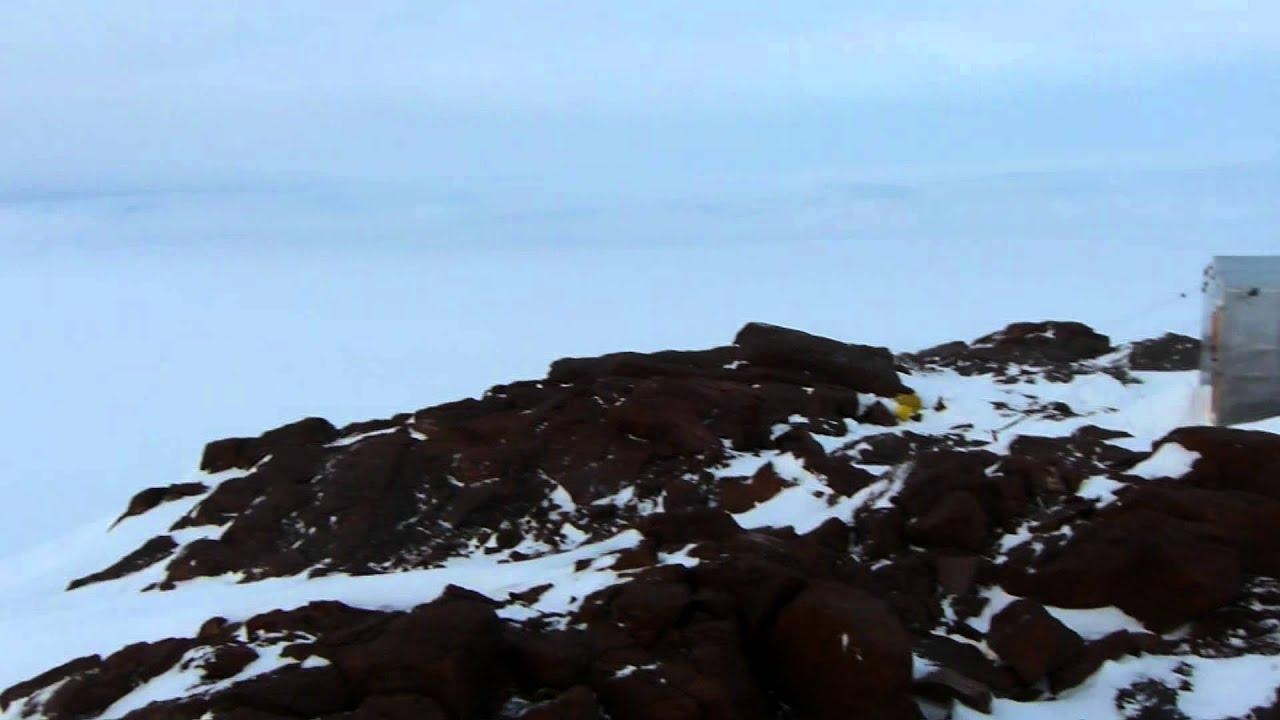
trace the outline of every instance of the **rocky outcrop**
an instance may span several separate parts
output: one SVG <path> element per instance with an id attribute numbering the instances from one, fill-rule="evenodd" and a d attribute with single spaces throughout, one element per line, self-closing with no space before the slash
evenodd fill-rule
<path id="1" fill-rule="evenodd" d="M 1201 343 L 1198 339 L 1174 333 L 1168 333 L 1157 338 L 1135 342 L 1131 346 L 1129 361 L 1130 369 L 1137 371 L 1185 371 L 1196 370 L 1200 368 Z"/>
<path id="2" fill-rule="evenodd" d="M 1180 368 L 1179 343 L 1137 344 L 1129 355 L 1114 353 L 1109 338 L 1077 323 L 1019 323 L 985 337 L 895 359 L 889 352 L 767 325 L 748 324 L 731 345 L 697 352 L 626 353 L 556 361 L 545 379 L 495 386 L 485 396 L 339 428 L 314 417 L 255 436 L 215 441 L 203 453 L 208 482 L 147 489 L 131 500 L 118 528 L 161 507 L 189 509 L 178 521 L 110 566 L 72 582 L 72 590 L 138 575 L 163 578 L 145 592 L 189 591 L 199 582 L 252 582 L 278 576 L 371 575 L 432 568 L 481 559 L 494 575 L 572 551 L 562 575 L 488 582 L 489 592 L 454 586 L 393 607 L 364 608 L 330 600 L 207 621 L 184 637 L 159 639 L 68 662 L 0 693 L 0 709 L 19 717 L 84 720 L 117 713 L 131 720 L 314 718 L 484 720 L 784 720 L 918 717 L 917 701 L 960 703 L 985 713 L 1009 699 L 1033 703 L 1081 686 L 1108 661 L 1127 662 L 1145 654 L 1213 658 L 1280 653 L 1280 489 L 1280 438 L 1268 433 L 1184 427 L 1161 439 L 1199 455 L 1185 476 L 1147 479 L 1133 468 L 1152 454 L 1107 424 L 1109 409 L 1059 394 L 1034 395 L 1034 384 L 1101 372 L 1132 384 L 1128 370 Z M 923 394 L 922 420 L 898 420 L 892 396 L 954 372 L 989 383 L 996 421 L 981 427 L 947 409 L 951 399 Z M 1175 715 L 1180 688 L 1153 680 L 1118 691 L 1151 717 Z M 1132 625 L 1106 634 L 1079 631 L 1063 610 L 1121 609 Z M 1034 421 L 1035 432 L 1001 436 L 1022 421 Z M 165 697 L 155 687 L 182 682 L 185 692 Z M 579 576 L 590 579 L 571 594 L 562 584 Z"/>
<path id="3" fill-rule="evenodd" d="M 1108 337 L 1081 323 L 1064 321 L 1016 322 L 1001 330 L 978 338 L 971 342 L 955 341 L 903 356 L 909 363 L 916 366 L 949 368 L 966 375 L 987 374 L 1016 377 L 1037 375 L 1049 380 L 1063 382 L 1084 371 L 1079 365 L 1109 353 L 1114 349 Z"/>

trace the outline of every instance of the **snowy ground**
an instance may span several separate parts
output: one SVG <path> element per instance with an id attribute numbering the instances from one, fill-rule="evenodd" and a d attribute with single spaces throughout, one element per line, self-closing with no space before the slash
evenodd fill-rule
<path id="1" fill-rule="evenodd" d="M 637 544 L 640 535 L 630 530 L 608 540 L 520 562 L 503 562 L 500 556 L 461 557 L 433 569 L 367 577 L 279 578 L 241 584 L 232 575 L 185 582 L 169 592 L 140 591 L 160 577 L 159 566 L 124 578 L 63 592 L 68 580 L 106 566 L 167 527 L 200 500 L 198 496 L 173 502 L 113 526 L 114 515 L 8 560 L 0 584 L 0 648 L 23 648 L 0 665 L 0 688 L 70 659 L 88 653 L 109 653 L 130 642 L 193 634 L 204 620 L 218 615 L 235 621 L 272 608 L 291 608 L 316 600 L 339 600 L 354 606 L 382 609 L 407 608 L 435 597 L 448 584 L 464 585 L 499 599 L 549 581 L 555 586 L 532 605 L 513 605 L 502 611 L 513 619 L 565 613 L 587 595 L 619 580 L 609 555 Z M 941 399 L 948 409 L 925 412 L 921 419 L 898 427 L 920 433 L 959 432 L 999 452 L 1018 434 L 1062 436 L 1085 424 L 1096 424 L 1134 434 L 1118 443 L 1141 450 L 1174 427 L 1201 422 L 1194 372 L 1136 374 L 1141 383 L 1122 383 L 1106 373 L 1085 374 L 1068 383 L 1000 382 L 989 376 L 964 377 L 949 370 L 915 374 L 908 379 L 930 409 Z M 1178 698 L 1179 708 L 1193 720 L 1214 720 L 1265 703 L 1280 674 L 1280 661 L 1268 656 L 1213 658 L 1146 656 L 1108 663 L 1092 680 L 1051 702 L 1024 704 L 997 699 L 991 715 L 1012 720 L 1071 716 L 1102 718 L 1115 716 L 1114 691 L 1145 678 L 1185 681 L 1194 689 Z M 790 455 L 767 452 L 735 455 L 719 474 L 745 475 L 767 462 L 794 485 L 736 518 L 744 527 L 791 526 L 803 533 L 831 516 L 849 520 L 860 505 L 888 502 L 901 483 L 893 468 L 866 466 L 883 477 L 855 496 L 828 504 L 826 487 Z M 1088 639 L 1121 629 L 1143 630 L 1141 623 L 1115 608 L 1080 610 L 1048 608 L 1053 615 Z M 195 681 L 189 671 L 177 669 L 142 686 L 105 715 L 110 718 L 147 702 L 192 691 Z M 1177 446 L 1167 446 L 1133 469 L 1136 476 L 1152 478 L 1176 476 L 1186 471 L 1196 456 Z M 285 661 L 267 639 L 256 646 L 261 655 L 240 677 L 267 671 Z M 969 622 L 979 630 L 1014 597 L 991 587 L 987 609 Z M 1048 402 L 1067 402 L 1080 416 L 1053 421 L 1027 412 Z M 885 429 L 851 423 L 844 438 L 822 438 L 832 449 Z M 1081 485 L 1080 494 L 1105 499 L 1113 481 L 1100 477 Z M 230 471 L 217 475 L 198 474 L 190 478 L 212 485 L 245 472 Z M 197 528 L 173 534 L 182 543 L 218 530 Z M 1001 541 L 1006 550 L 1031 538 L 1014 532 Z M 663 562 L 694 564 L 698 560 L 678 554 L 662 557 Z M 952 717 L 970 719 L 980 715 L 957 704 Z M 1280 419 L 1253 424 L 1260 429 L 1280 430 Z M 1228 686 L 1252 688 L 1247 692 L 1227 691 Z M 589 560 L 585 569 L 574 571 L 579 560 Z"/>

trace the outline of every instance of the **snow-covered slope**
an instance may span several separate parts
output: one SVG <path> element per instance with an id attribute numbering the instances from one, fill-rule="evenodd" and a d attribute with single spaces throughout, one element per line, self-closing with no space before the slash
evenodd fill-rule
<path id="1" fill-rule="evenodd" d="M 1249 431 L 1199 427 L 1194 341 L 1171 336 L 1123 348 L 1078 323 L 1017 324 L 975 341 L 900 356 L 768 326 L 748 325 L 730 346 L 689 353 L 626 354 L 558 361 L 544 380 L 495 387 L 484 397 L 339 429 L 313 418 L 253 437 L 210 443 L 199 472 L 179 484 L 140 492 L 126 512 L 2 563 L 0 602 L 0 718 L 367 717 L 522 718 L 911 718 L 1167 717 L 1209 720 L 1276 713 L 1280 663 L 1280 438 L 1266 422 Z"/>

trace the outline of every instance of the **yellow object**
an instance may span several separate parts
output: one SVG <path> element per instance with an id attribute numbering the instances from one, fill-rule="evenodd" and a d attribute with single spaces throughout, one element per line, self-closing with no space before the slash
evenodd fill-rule
<path id="1" fill-rule="evenodd" d="M 894 397 L 896 405 L 895 414 L 899 421 L 907 421 L 919 414 L 923 406 L 921 398 L 916 393 L 904 393 Z"/>

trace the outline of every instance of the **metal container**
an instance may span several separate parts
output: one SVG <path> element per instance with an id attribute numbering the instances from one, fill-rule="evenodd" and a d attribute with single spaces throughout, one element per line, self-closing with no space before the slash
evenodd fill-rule
<path id="1" fill-rule="evenodd" d="M 1219 425 L 1231 425 L 1280 415 L 1280 256 L 1217 256 L 1205 270 L 1201 370 L 1201 383 L 1209 388 L 1211 421 Z"/>

